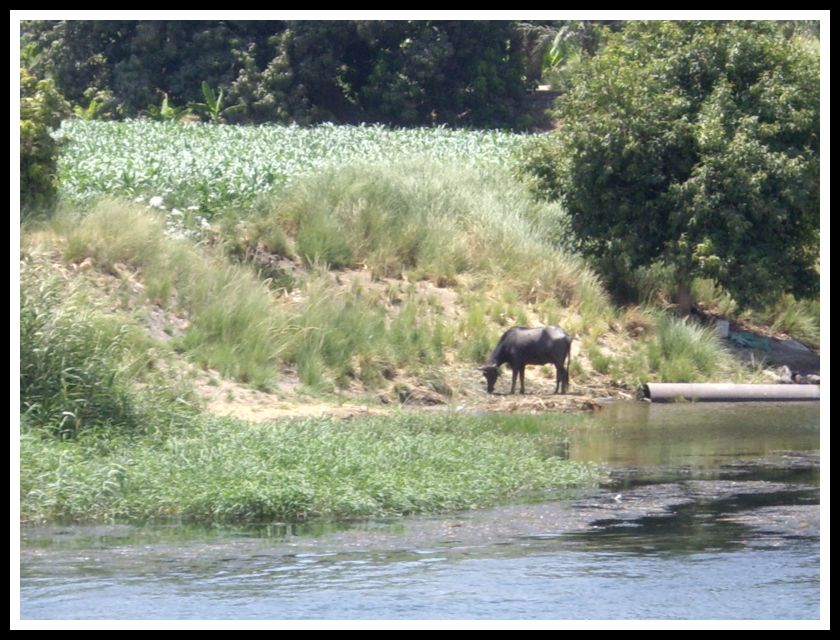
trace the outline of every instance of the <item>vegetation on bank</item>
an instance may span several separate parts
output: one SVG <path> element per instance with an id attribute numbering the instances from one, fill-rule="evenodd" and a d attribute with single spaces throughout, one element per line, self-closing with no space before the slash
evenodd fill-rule
<path id="1" fill-rule="evenodd" d="M 73 441 L 61 441 L 38 429 L 25 429 L 21 438 L 21 519 L 26 522 L 64 521 L 163 520 L 175 518 L 199 522 L 262 522 L 319 518 L 342 519 L 470 509 L 508 501 L 555 497 L 573 486 L 593 485 L 601 478 L 599 469 L 560 458 L 567 427 L 581 423 L 581 417 L 482 417 L 451 414 L 417 414 L 397 412 L 386 417 L 340 421 L 317 419 L 255 425 L 204 417 L 165 435 L 128 437 L 109 431 L 92 431 Z"/>
<path id="2" fill-rule="evenodd" d="M 674 347 L 660 337 L 676 322 L 652 310 L 633 314 L 614 310 L 596 276 L 543 225 L 564 215 L 555 205 L 535 203 L 512 177 L 499 170 L 409 163 L 390 168 L 340 169 L 308 178 L 277 192 L 240 220 L 222 215 L 200 242 L 169 231 L 164 211 L 110 199 L 89 209 L 67 205 L 48 222 L 26 225 L 22 239 L 21 272 L 21 499 L 26 520 L 184 517 L 201 521 L 276 518 L 345 517 L 463 508 L 534 495 L 594 479 L 593 471 L 570 465 L 555 456 L 559 434 L 549 430 L 530 435 L 500 427 L 499 418 L 424 415 L 342 423 L 323 421 L 257 426 L 205 417 L 191 386 L 202 368 L 217 371 L 224 377 L 289 397 L 275 387 L 279 369 L 290 364 L 307 393 L 330 394 L 350 388 L 400 399 L 403 385 L 426 386 L 459 401 L 455 368 L 481 362 L 507 325 L 555 321 L 578 334 L 583 346 L 572 376 L 578 386 L 604 373 L 623 384 L 661 374 Z M 734 363 L 681 368 L 680 376 L 713 378 Z M 620 348 L 602 356 L 604 371 L 597 370 L 598 345 L 621 334 Z M 721 353 L 710 336 L 687 329 L 689 340 Z M 341 246 L 342 262 L 328 262 L 323 246 Z M 151 317 L 166 319 L 152 332 Z M 452 301 L 436 297 L 442 291 L 451 292 Z M 631 328 L 641 339 L 629 340 Z"/>
<path id="3" fill-rule="evenodd" d="M 598 55 L 589 57 L 570 73 L 567 91 L 556 101 L 557 116 L 564 124 L 553 136 L 539 140 L 526 155 L 522 173 L 540 196 L 560 201 L 568 213 L 576 245 L 618 289 L 639 268 L 663 263 L 672 267 L 683 314 L 691 310 L 691 282 L 698 277 L 713 279 L 744 307 L 772 303 L 785 293 L 811 299 L 819 289 L 820 55 L 812 40 L 788 36 L 781 25 L 770 22 L 639 21 L 608 37 Z"/>
<path id="4" fill-rule="evenodd" d="M 206 521 L 360 517 L 465 508 L 541 494 L 592 481 L 597 472 L 561 460 L 563 428 L 551 419 L 466 416 L 484 400 L 479 376 L 464 373 L 485 359 L 501 333 L 512 325 L 559 324 L 576 337 L 572 373 L 573 394 L 630 393 L 647 381 L 753 380 L 763 376 L 761 363 L 741 364 L 728 354 L 709 326 L 672 312 L 691 298 L 700 313 L 762 324 L 819 347 L 819 300 L 798 300 L 785 289 L 811 295 L 818 268 L 814 180 L 820 166 L 813 107 L 815 51 L 771 24 L 644 24 L 580 30 L 574 51 L 552 46 L 553 66 L 563 93 L 563 131 L 550 138 L 441 128 L 389 129 L 380 126 L 246 127 L 217 124 L 244 109 L 228 109 L 225 99 L 240 90 L 256 92 L 242 103 L 255 110 L 272 87 L 300 104 L 273 104 L 316 122 L 323 106 L 272 83 L 306 78 L 314 69 L 288 56 L 320 33 L 314 25 L 285 25 L 276 60 L 262 72 L 252 65 L 237 90 L 201 80 L 209 124 L 179 121 L 185 111 L 164 95 L 160 107 L 146 109 L 145 121 L 99 122 L 109 96 L 89 94 L 90 105 L 50 134 L 66 108 L 52 81 L 21 72 L 21 146 L 20 377 L 22 518 L 27 521 L 183 518 Z M 401 403 L 422 397 L 450 405 L 448 414 L 406 414 L 339 422 L 323 419 L 254 425 L 204 414 L 198 387 L 221 382 L 297 403 L 328 397 L 332 402 Z M 796 268 L 771 281 L 768 271 L 790 261 L 756 241 L 752 273 L 715 227 L 722 219 L 749 240 L 753 229 L 796 227 L 802 247 Z M 73 42 L 70 23 L 31 25 L 30 69 L 65 68 L 37 47 L 53 38 L 58 51 Z M 400 79 L 399 64 L 365 78 L 340 77 L 342 95 L 364 110 L 366 82 Z M 387 36 L 354 22 L 323 65 L 340 61 L 347 42 Z M 395 116 L 425 91 L 418 84 L 411 100 L 395 92 L 383 106 Z M 417 23 L 418 43 L 456 32 Z M 123 55 L 107 28 L 98 32 L 112 55 Z M 597 98 L 603 83 L 620 98 L 601 106 Z M 145 32 L 149 43 L 169 29 L 164 23 Z M 437 118 L 429 102 L 418 116 L 423 123 Z M 700 64 L 709 50 L 729 63 Z M 398 64 L 424 53 L 408 46 Z M 447 47 L 425 52 L 446 62 Z M 674 47 L 645 49 L 670 38 Z M 725 272 L 747 277 L 736 286 Z M 633 117 L 614 117 L 615 104 Z M 808 89 L 790 91 L 791 78 Z"/>
<path id="5" fill-rule="evenodd" d="M 668 343 L 661 337 L 680 324 L 651 309 L 629 313 L 614 310 L 597 276 L 565 244 L 563 211 L 558 206 L 532 201 L 523 186 L 501 169 L 479 169 L 440 163 L 402 163 L 392 167 L 344 168 L 312 176 L 269 196 L 248 216 L 223 215 L 201 243 L 171 235 L 163 213 L 118 201 L 104 201 L 87 212 L 71 206 L 24 240 L 24 274 L 38 265 L 37 255 L 58 254 L 89 288 L 92 304 L 109 305 L 115 292 L 120 302 L 111 318 L 141 331 L 150 306 L 169 314 L 172 338 L 156 350 L 171 350 L 202 368 L 211 368 L 233 380 L 271 391 L 280 366 L 291 363 L 306 386 L 325 392 L 357 382 L 372 391 L 393 386 L 397 372 L 439 371 L 444 363 L 480 364 L 504 329 L 512 324 L 558 323 L 582 340 L 584 357 L 603 363 L 593 369 L 604 374 L 617 367 L 604 365 L 599 343 L 611 335 L 619 335 L 618 352 L 609 356 L 625 373 L 615 378 L 629 387 L 664 374 L 668 350 L 645 346 Z M 712 379 L 723 369 L 742 376 L 708 334 L 684 329 L 688 342 L 706 342 L 719 356 L 679 367 L 683 379 Z M 416 285 L 427 281 L 453 292 L 448 309 L 436 294 L 423 295 Z M 343 270 L 350 275 L 340 287 L 329 269 Z M 579 364 L 574 377 L 585 384 L 589 371 Z M 101 297 L 104 282 L 116 289 Z"/>

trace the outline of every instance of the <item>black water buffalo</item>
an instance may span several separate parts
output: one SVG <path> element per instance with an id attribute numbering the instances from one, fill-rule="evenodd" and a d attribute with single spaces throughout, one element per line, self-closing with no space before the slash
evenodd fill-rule
<path id="1" fill-rule="evenodd" d="M 515 393 L 517 375 L 520 379 L 520 393 L 524 393 L 524 376 L 525 366 L 529 364 L 541 365 L 550 363 L 556 366 L 556 382 L 555 393 L 558 393 L 562 381 L 562 393 L 567 394 L 569 379 L 569 367 L 571 359 L 571 338 L 561 328 L 554 326 L 537 328 L 514 327 L 504 333 L 492 354 L 488 364 L 481 369 L 487 382 L 487 393 L 492 393 L 499 374 L 499 367 L 506 362 L 511 367 L 513 374 L 511 394 Z"/>

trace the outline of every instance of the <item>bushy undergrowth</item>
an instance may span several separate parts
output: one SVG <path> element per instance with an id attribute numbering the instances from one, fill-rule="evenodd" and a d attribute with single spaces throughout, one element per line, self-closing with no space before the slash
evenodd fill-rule
<path id="1" fill-rule="evenodd" d="M 25 431 L 21 445 L 21 486 L 22 518 L 27 521 L 60 520 L 103 521 L 117 519 L 141 521 L 174 517 L 201 522 L 263 522 L 278 519 L 347 518 L 429 512 L 473 508 L 518 498 L 528 498 L 583 484 L 593 484 L 599 477 L 596 469 L 554 457 L 565 433 L 556 421 L 528 417 L 496 419 L 450 415 L 425 416 L 396 414 L 389 417 L 342 422 L 312 420 L 254 426 L 228 421 L 200 421 L 195 427 L 165 439 L 128 444 L 119 439 L 79 441 L 72 446 Z"/>

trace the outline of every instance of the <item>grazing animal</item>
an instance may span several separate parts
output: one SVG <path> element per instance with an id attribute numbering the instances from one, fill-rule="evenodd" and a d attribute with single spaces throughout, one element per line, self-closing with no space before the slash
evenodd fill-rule
<path id="1" fill-rule="evenodd" d="M 524 394 L 524 373 L 526 364 L 554 364 L 556 368 L 556 381 L 555 394 L 559 390 L 562 382 L 562 393 L 567 394 L 569 382 L 569 368 L 571 360 L 571 346 L 572 338 L 556 325 L 539 328 L 514 327 L 505 332 L 500 339 L 487 364 L 481 368 L 487 383 L 487 392 L 492 393 L 499 374 L 499 367 L 506 362 L 511 367 L 513 374 L 511 394 L 515 393 L 517 375 L 520 380 L 520 393 Z"/>

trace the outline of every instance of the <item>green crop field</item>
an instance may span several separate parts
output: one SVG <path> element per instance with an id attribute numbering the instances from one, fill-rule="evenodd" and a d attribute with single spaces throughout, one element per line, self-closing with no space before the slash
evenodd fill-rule
<path id="1" fill-rule="evenodd" d="M 161 207 L 197 210 L 211 216 L 220 209 L 250 204 L 257 197 L 298 178 L 328 169 L 359 165 L 387 165 L 413 158 L 455 161 L 469 166 L 500 165 L 509 163 L 528 136 L 495 131 L 452 130 L 445 128 L 391 129 L 380 126 L 217 126 L 205 124 L 161 123 L 141 120 L 117 122 L 71 120 L 64 123 L 57 135 L 66 141 L 59 164 L 61 195 L 72 202 L 81 203 L 110 195 L 148 201 L 153 198 Z"/>

